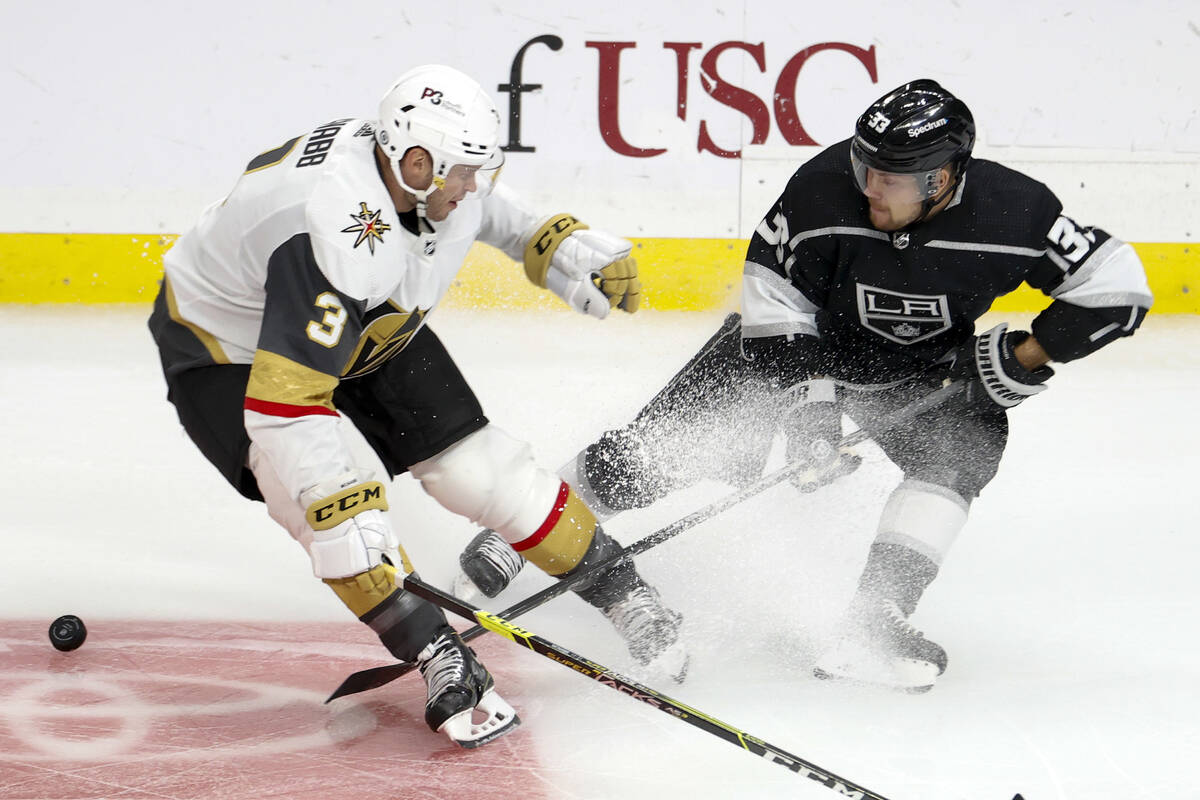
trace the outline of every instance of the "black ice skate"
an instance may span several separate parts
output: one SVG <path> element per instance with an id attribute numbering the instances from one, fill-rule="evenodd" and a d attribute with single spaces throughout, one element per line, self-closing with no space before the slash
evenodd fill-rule
<path id="1" fill-rule="evenodd" d="M 454 594 L 463 599 L 470 599 L 475 590 L 493 599 L 510 584 L 524 565 L 524 559 L 496 532 L 486 528 L 473 538 L 460 555 L 459 560 L 463 573 L 454 583 Z"/>
<path id="2" fill-rule="evenodd" d="M 860 605 L 848 615 L 847 629 L 829 650 L 818 659 L 813 671 L 816 677 L 824 679 L 842 679 L 915 693 L 928 691 L 947 666 L 947 655 L 942 647 L 926 638 L 910 624 L 902 609 L 892 600 L 877 599 Z"/>
<path id="3" fill-rule="evenodd" d="M 584 589 L 581 593 L 588 602 L 600 608 L 626 642 L 631 653 L 639 663 L 665 673 L 678 682 L 682 682 L 687 673 L 688 657 L 678 637 L 682 616 L 663 605 L 656 590 L 644 583 L 629 566 L 614 581 L 604 580 L 590 591 Z M 455 581 L 453 591 L 460 598 L 469 599 L 475 590 L 491 598 L 503 591 L 519 572 L 525 562 L 501 536 L 492 530 L 483 530 L 472 539 L 459 557 L 463 573 Z M 616 601 L 610 601 L 611 593 L 618 590 L 626 579 L 631 588 Z M 606 540 L 611 554 L 620 548 L 614 541 Z"/>
<path id="4" fill-rule="evenodd" d="M 425 714 L 426 724 L 436 732 L 443 732 L 458 745 L 465 748 L 479 747 L 515 729 L 521 722 L 512 707 L 495 691 L 493 678 L 473 653 L 452 630 L 447 630 L 427 645 L 417 657 L 418 667 L 427 684 L 428 692 Z M 481 722 L 473 721 L 475 711 L 487 717 Z"/>
<path id="5" fill-rule="evenodd" d="M 621 599 L 605 608 L 603 612 L 626 642 L 630 652 L 639 663 L 666 674 L 677 682 L 682 682 L 686 676 L 689 658 L 680 638 L 682 616 L 664 605 L 657 591 L 638 579 L 633 589 Z"/>

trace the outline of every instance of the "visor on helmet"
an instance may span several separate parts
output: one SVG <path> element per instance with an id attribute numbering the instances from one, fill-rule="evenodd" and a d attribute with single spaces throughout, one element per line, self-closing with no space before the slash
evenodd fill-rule
<path id="1" fill-rule="evenodd" d="M 868 169 L 880 174 L 886 186 L 890 180 L 897 187 L 911 186 L 912 197 L 907 199 L 911 202 L 918 202 L 934 197 L 939 189 L 939 174 L 944 167 L 940 166 L 932 169 L 913 172 L 894 172 L 877 167 L 876 162 L 856 137 L 850 143 L 850 160 L 855 181 L 860 191 L 866 193 L 868 185 Z"/>
<path id="2" fill-rule="evenodd" d="M 457 196 L 464 190 L 468 193 L 472 193 L 479 198 L 488 197 L 497 182 L 505 161 L 503 150 L 496 148 L 483 164 L 454 164 L 447 169 L 444 177 L 435 174 L 433 181 L 436 188 L 445 191 L 448 195 Z"/>

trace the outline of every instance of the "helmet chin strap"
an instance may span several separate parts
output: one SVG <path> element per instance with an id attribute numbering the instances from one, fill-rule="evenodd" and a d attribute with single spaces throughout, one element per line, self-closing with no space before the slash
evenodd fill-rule
<path id="1" fill-rule="evenodd" d="M 400 167 L 400 161 L 389 159 L 392 171 L 398 183 L 403 190 L 413 195 L 416 201 L 416 214 L 418 218 L 418 228 L 425 227 L 432 231 L 433 229 L 426 216 L 428 201 L 428 197 L 436 187 L 435 181 L 431 180 L 429 186 L 424 189 L 417 189 L 407 184 L 403 177 Z"/>
<path id="2" fill-rule="evenodd" d="M 934 198 L 926 198 L 921 205 L 921 210 L 917 217 L 912 222 L 905 226 L 906 227 L 920 223 L 926 219 L 932 209 L 939 201 Z"/>
<path id="3" fill-rule="evenodd" d="M 934 207 L 944 199 L 953 196 L 960 182 L 964 170 L 960 168 L 955 170 L 956 174 L 946 189 L 933 197 L 927 198 L 922 201 L 920 214 L 908 225 L 915 225 L 925 220 Z"/>

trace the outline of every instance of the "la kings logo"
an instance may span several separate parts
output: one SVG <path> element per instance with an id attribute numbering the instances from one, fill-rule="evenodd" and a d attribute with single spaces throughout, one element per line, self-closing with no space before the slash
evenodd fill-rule
<path id="1" fill-rule="evenodd" d="M 856 287 L 860 321 L 863 326 L 894 342 L 907 345 L 923 341 L 950 329 L 952 324 L 946 295 L 924 295 L 901 293 L 857 283 Z"/>

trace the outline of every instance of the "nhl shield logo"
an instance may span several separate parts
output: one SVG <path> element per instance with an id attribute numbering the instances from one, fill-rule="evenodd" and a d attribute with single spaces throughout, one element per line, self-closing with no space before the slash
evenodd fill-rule
<path id="1" fill-rule="evenodd" d="M 861 325 L 892 341 L 907 345 L 923 341 L 950 329 L 952 325 L 946 295 L 922 295 L 897 292 L 857 283 L 857 296 Z"/>

